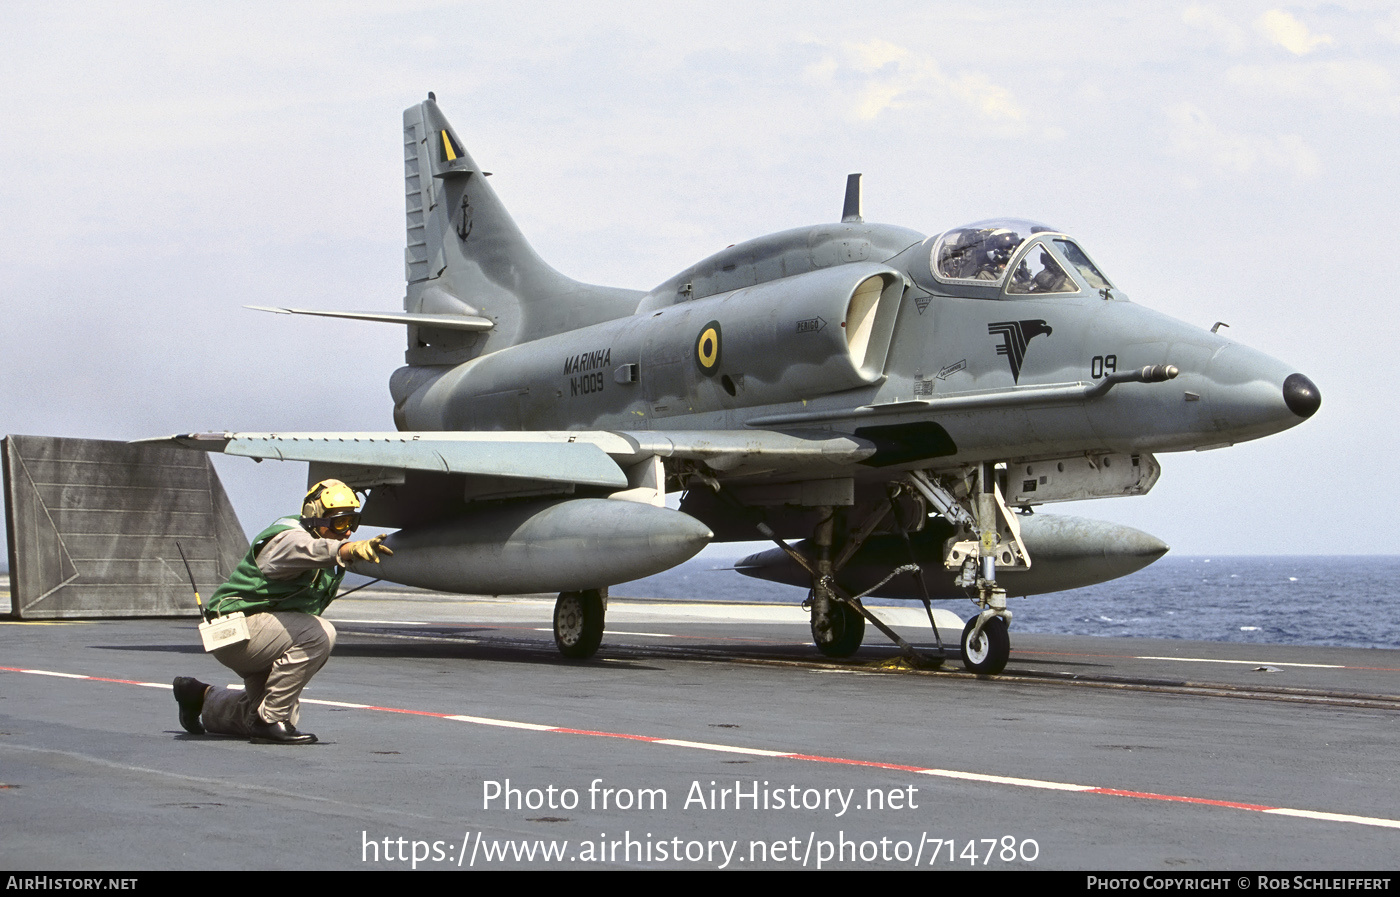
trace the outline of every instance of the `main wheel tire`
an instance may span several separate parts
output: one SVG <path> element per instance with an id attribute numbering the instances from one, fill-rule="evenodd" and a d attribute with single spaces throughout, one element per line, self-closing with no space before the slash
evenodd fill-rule
<path id="1" fill-rule="evenodd" d="M 557 599 L 553 618 L 556 646 L 562 655 L 571 659 L 585 659 L 591 657 L 599 648 L 604 630 L 606 592 L 599 590 L 561 592 Z"/>
<path id="2" fill-rule="evenodd" d="M 987 620 L 975 641 L 969 641 L 977 620 L 975 616 L 966 623 L 961 640 L 961 654 L 964 665 L 968 671 L 979 674 L 993 675 L 1003 671 L 1009 659 L 1010 643 L 1007 625 L 1002 617 L 993 617 Z"/>
<path id="3" fill-rule="evenodd" d="M 812 621 L 812 632 L 814 641 L 819 651 L 826 657 L 843 658 L 853 655 L 862 645 L 866 619 L 853 608 L 843 602 L 833 602 L 831 615 L 832 627 L 830 631 L 823 633 L 818 631 L 815 616 Z"/>

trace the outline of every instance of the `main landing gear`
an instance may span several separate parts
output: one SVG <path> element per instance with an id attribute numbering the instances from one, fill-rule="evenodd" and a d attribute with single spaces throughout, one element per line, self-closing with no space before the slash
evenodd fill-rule
<path id="1" fill-rule="evenodd" d="M 554 636 L 557 648 L 564 657 L 572 659 L 586 659 L 592 656 L 600 646 L 604 630 L 607 589 L 599 590 L 561 592 L 556 601 L 553 620 Z"/>
<path id="2" fill-rule="evenodd" d="M 909 658 L 924 666 L 941 666 L 945 654 L 927 597 L 925 603 L 938 646 L 935 654 L 922 654 L 875 616 L 861 603 L 861 599 L 895 576 L 911 572 L 918 574 L 922 585 L 921 569 L 916 563 L 900 566 L 874 587 L 858 595 L 848 595 L 836 584 L 835 577 L 895 507 L 897 489 L 891 492 L 889 504 L 880 503 L 869 512 L 861 524 L 848 534 L 844 545 L 837 552 L 834 547 L 837 513 L 835 507 L 819 506 L 814 508 L 819 518 L 811 545 L 815 557 L 809 557 L 786 543 L 765 523 L 758 523 L 759 531 L 773 541 L 811 576 L 812 592 L 804 607 L 810 609 L 813 641 L 823 655 L 834 659 L 852 656 L 861 646 L 867 621 L 901 647 Z"/>
<path id="3" fill-rule="evenodd" d="M 817 615 L 813 614 L 811 627 L 814 642 L 819 651 L 825 656 L 833 658 L 842 658 L 852 656 L 862 644 L 865 631 L 865 618 L 851 606 L 842 602 L 835 602 L 819 627 Z"/>

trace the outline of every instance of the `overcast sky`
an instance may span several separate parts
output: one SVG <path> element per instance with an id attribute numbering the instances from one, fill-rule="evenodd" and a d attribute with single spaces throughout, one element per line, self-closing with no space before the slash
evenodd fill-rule
<path id="1" fill-rule="evenodd" d="M 1279 436 L 1219 451 L 1161 456 L 1164 476 L 1150 496 L 1043 509 L 1119 520 L 1161 536 L 1179 553 L 1397 553 L 1386 470 L 1397 435 L 1395 295 L 1400 271 L 1389 236 L 1400 179 L 1400 16 L 1389 3 L 919 3 L 528 4 L 178 3 L 8 4 L 0 37 L 0 281 L 6 312 L 0 335 L 0 432 L 124 439 L 198 430 L 392 430 L 387 377 L 402 361 L 404 333 L 393 325 L 291 318 L 244 310 L 245 303 L 399 311 L 404 290 L 401 111 L 431 91 L 537 250 L 558 269 L 581 280 L 646 289 L 723 246 L 780 229 L 839 219 L 846 173 L 865 173 L 865 218 L 932 232 L 1004 214 L 1042 220 L 1075 235 L 1132 300 L 1205 328 L 1223 319 L 1230 337 L 1285 360 L 1319 384 L 1324 404 L 1314 419 Z M 220 459 L 218 468 L 248 530 L 296 507 L 305 466 Z"/>

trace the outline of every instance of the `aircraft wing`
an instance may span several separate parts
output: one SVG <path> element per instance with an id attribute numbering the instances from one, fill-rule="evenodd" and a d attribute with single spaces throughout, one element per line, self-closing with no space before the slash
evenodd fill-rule
<path id="1" fill-rule="evenodd" d="M 176 435 L 143 442 L 174 444 L 187 448 L 252 458 L 507 478 L 600 487 L 628 488 L 627 469 L 652 458 L 703 461 L 710 469 L 728 476 L 754 476 L 785 472 L 795 476 L 832 475 L 840 468 L 873 456 L 877 447 L 866 439 L 828 434 L 808 435 L 770 431 L 591 431 L 389 432 L 301 433 L 211 433 Z"/>
<path id="2" fill-rule="evenodd" d="M 188 448 L 264 460 L 280 460 L 537 480 L 594 486 L 626 488 L 628 480 L 616 463 L 596 443 L 551 439 L 443 439 L 439 433 L 208 433 L 169 437 L 152 441 L 170 442 Z M 510 434 L 519 438 L 536 434 Z"/>
<path id="3" fill-rule="evenodd" d="M 373 565 L 356 564 L 355 572 L 423 588 L 481 594 L 586 591 L 651 575 L 689 559 L 715 536 L 710 526 L 694 516 L 665 507 L 666 480 L 693 462 L 703 462 L 702 477 L 817 480 L 848 475 L 850 465 L 876 453 L 874 444 L 851 437 L 759 431 L 586 431 L 311 433 L 210 433 L 177 435 L 143 442 L 260 459 L 310 462 L 309 481 L 332 477 L 368 491 L 363 523 L 399 530 L 388 538 L 394 554 Z"/>

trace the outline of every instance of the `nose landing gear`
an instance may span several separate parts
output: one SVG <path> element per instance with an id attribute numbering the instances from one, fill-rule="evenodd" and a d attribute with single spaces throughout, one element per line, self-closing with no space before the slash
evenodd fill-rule
<path id="1" fill-rule="evenodd" d="M 1005 619 L 988 610 L 968 620 L 963 632 L 961 642 L 961 655 L 964 666 L 970 672 L 987 675 L 994 675 L 1003 671 L 1009 659 L 1010 647 L 1008 628 Z"/>
<path id="2" fill-rule="evenodd" d="M 961 639 L 961 656 L 966 670 L 979 674 L 994 675 L 1004 670 L 1010 655 L 1009 625 L 1012 614 L 1006 607 L 1006 591 L 997 583 L 997 570 L 1029 569 L 1031 560 L 1020 534 L 1019 523 L 1003 500 L 993 463 L 983 463 L 977 473 L 975 484 L 965 483 L 967 496 L 961 501 L 940 483 L 918 470 L 909 474 L 909 481 L 944 517 L 961 528 L 960 534 L 949 541 L 944 562 L 948 569 L 960 570 L 959 584 L 975 593 L 973 599 L 981 611 L 967 622 Z"/>

